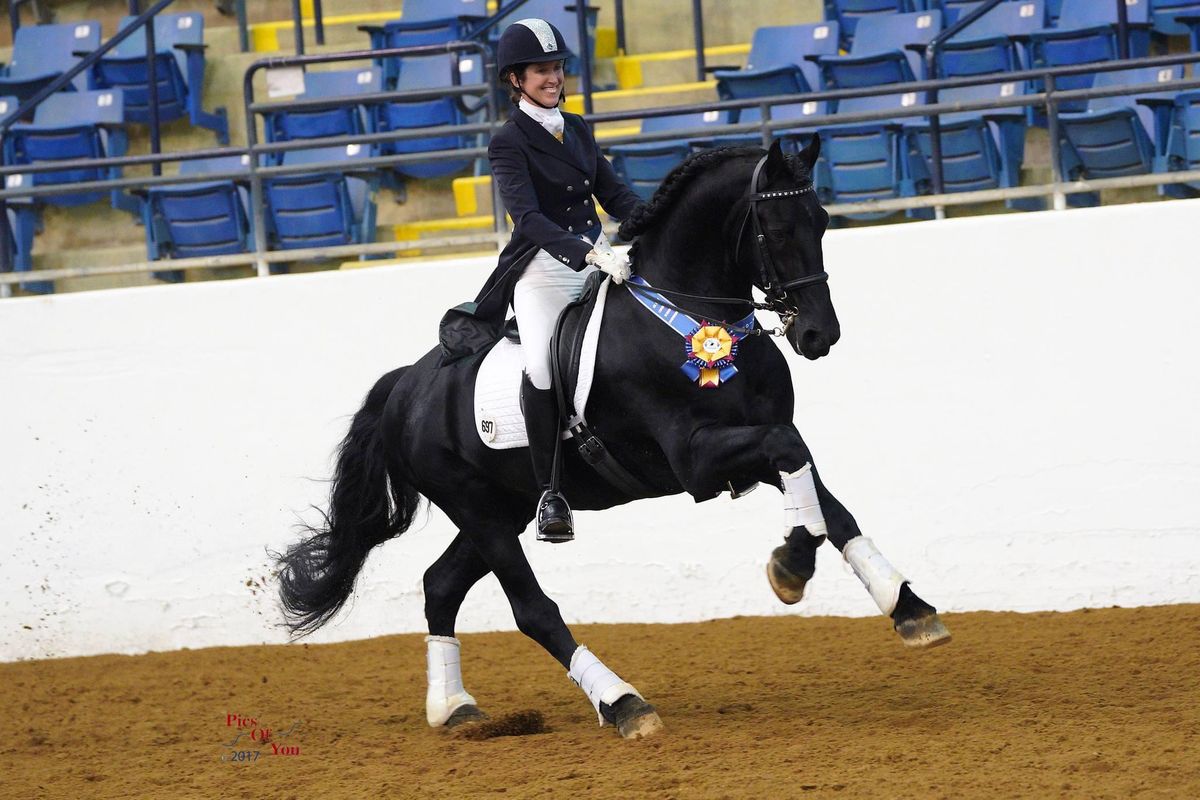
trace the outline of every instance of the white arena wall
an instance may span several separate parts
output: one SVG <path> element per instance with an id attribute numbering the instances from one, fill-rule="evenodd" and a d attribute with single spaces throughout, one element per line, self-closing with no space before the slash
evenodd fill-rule
<path id="1" fill-rule="evenodd" d="M 829 232 L 825 253 L 844 337 L 825 360 L 810 363 L 789 352 L 798 399 L 797 423 L 830 486 L 922 596 L 943 610 L 1060 610 L 1200 601 L 1200 315 L 1199 200 L 969 219 Z M 324 499 L 333 449 L 375 377 L 432 347 L 442 310 L 473 295 L 493 261 L 474 258 L 350 271 L 5 300 L 0 308 L 0 660 L 283 641 L 266 552 L 291 542 L 296 516 Z M 764 563 L 782 532 L 780 496 L 769 487 L 738 501 L 668 498 L 577 517 L 577 542 L 553 547 L 523 537 L 534 568 L 569 622 L 683 622 L 738 615 L 871 615 L 875 606 L 830 545 L 823 546 L 809 596 L 799 607 L 780 606 L 764 581 Z M 312 639 L 327 641 L 424 630 L 421 576 L 454 533 L 435 509 L 406 534 L 372 553 L 350 612 Z M 462 632 L 514 628 L 510 609 L 490 576 L 470 594 L 459 620 Z"/>

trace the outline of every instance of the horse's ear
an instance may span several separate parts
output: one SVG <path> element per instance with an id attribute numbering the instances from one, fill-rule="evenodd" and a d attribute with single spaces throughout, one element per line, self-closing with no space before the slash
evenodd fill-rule
<path id="1" fill-rule="evenodd" d="M 765 169 L 767 175 L 772 176 L 781 174 L 786 171 L 786 162 L 782 150 L 780 139 L 775 139 L 769 149 Z"/>
<path id="2" fill-rule="evenodd" d="M 799 157 L 801 161 L 808 169 L 810 174 L 820 154 L 820 135 L 814 134 L 811 138 L 808 145 L 799 152 Z"/>

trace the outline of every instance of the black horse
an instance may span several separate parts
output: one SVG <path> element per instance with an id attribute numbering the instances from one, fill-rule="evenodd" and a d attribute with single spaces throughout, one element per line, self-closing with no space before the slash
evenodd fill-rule
<path id="1" fill-rule="evenodd" d="M 700 501 L 765 482 L 783 490 L 790 533 L 771 556 L 767 575 L 780 600 L 797 603 L 814 570 L 816 548 L 828 537 L 845 556 L 907 644 L 927 647 L 950 639 L 932 607 L 922 601 L 861 533 L 852 516 L 819 480 L 807 447 L 793 424 L 793 391 L 787 361 L 763 328 L 742 329 L 721 320 L 742 320 L 751 309 L 752 286 L 765 290 L 769 305 L 790 323 L 785 334 L 790 347 L 810 360 L 824 356 L 841 335 L 823 267 L 821 239 L 829 219 L 812 190 L 812 169 L 820 149 L 816 138 L 803 151 L 786 156 L 777 141 L 766 154 L 758 148 L 715 149 L 694 155 L 670 173 L 648 206 L 621 226 L 622 238 L 636 237 L 633 254 L 637 275 L 696 318 L 740 333 L 735 374 L 715 388 L 701 388 L 680 370 L 683 351 L 679 335 L 643 307 L 632 288 L 610 287 L 587 414 L 591 428 L 643 488 L 639 493 L 606 482 L 569 446 L 563 466 L 563 488 L 574 509 L 604 509 L 638 499 L 687 492 Z M 439 507 L 460 530 L 445 552 L 424 574 L 425 607 L 430 638 L 429 724 L 450 726 L 483 717 L 461 684 L 454 624 L 468 589 L 491 571 L 500 581 L 520 630 L 542 645 L 589 695 L 603 722 L 615 723 L 623 736 L 646 736 L 662 725 L 650 704 L 575 642 L 553 601 L 542 591 L 517 539 L 533 518 L 538 492 L 525 449 L 491 450 L 474 430 L 473 387 L 481 356 L 440 365 L 436 348 L 414 364 L 385 374 L 372 388 L 340 448 L 326 522 L 279 557 L 282 602 L 292 633 L 303 635 L 325 624 L 346 602 L 369 550 L 408 529 L 423 496 Z"/>

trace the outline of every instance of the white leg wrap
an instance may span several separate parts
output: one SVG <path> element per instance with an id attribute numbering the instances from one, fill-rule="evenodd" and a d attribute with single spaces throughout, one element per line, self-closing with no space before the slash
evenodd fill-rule
<path id="1" fill-rule="evenodd" d="M 811 474 L 812 464 L 807 462 L 803 467 L 792 473 L 780 473 L 784 495 L 785 523 L 789 529 L 803 525 L 812 536 L 826 535 L 827 529 L 818 500 L 814 482 Z"/>
<path id="2" fill-rule="evenodd" d="M 441 727 L 459 707 L 470 704 L 475 704 L 475 700 L 463 687 L 460 664 L 460 642 L 455 637 L 427 636 L 425 640 L 427 644 L 427 722 L 432 727 Z"/>
<path id="3" fill-rule="evenodd" d="M 584 646 L 579 646 L 572 657 L 568 674 L 571 680 L 585 692 L 596 710 L 601 727 L 607 724 L 600 712 L 601 702 L 611 705 L 616 703 L 620 698 L 631 694 L 643 699 L 639 692 L 631 685 L 623 681 Z"/>
<path id="4" fill-rule="evenodd" d="M 889 616 L 893 613 L 897 604 L 901 587 L 906 580 L 902 574 L 883 556 L 870 539 L 860 535 L 850 540 L 843 548 L 843 556 L 868 591 L 883 614 Z"/>

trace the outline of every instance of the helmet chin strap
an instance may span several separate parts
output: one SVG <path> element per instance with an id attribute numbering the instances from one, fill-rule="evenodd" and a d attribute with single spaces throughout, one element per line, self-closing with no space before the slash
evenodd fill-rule
<path id="1" fill-rule="evenodd" d="M 526 92 L 522 84 L 519 81 L 517 85 L 521 94 L 532 103 L 546 110 L 550 110 L 558 107 L 559 103 L 557 102 L 553 105 L 545 105 Z M 559 100 L 561 103 L 561 98 L 562 92 L 560 87 L 559 94 Z"/>

